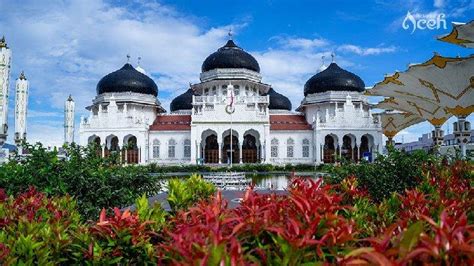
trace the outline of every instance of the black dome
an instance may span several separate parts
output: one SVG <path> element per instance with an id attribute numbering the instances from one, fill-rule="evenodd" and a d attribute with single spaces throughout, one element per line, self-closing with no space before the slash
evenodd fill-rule
<path id="1" fill-rule="evenodd" d="M 191 110 L 193 106 L 192 105 L 192 97 L 194 94 L 192 89 L 188 89 L 186 92 L 178 96 L 171 101 L 170 106 L 170 111 L 172 112 L 180 110 Z"/>
<path id="2" fill-rule="evenodd" d="M 158 92 L 157 86 L 153 80 L 146 75 L 139 72 L 131 65 L 127 62 L 122 68 L 103 77 L 99 82 L 96 89 L 97 93 L 98 94 L 116 92 L 132 92 L 152 95 L 157 96 Z"/>
<path id="3" fill-rule="evenodd" d="M 315 93 L 320 93 L 328 91 L 352 91 L 363 92 L 365 88 L 365 84 L 362 79 L 358 76 L 352 73 L 341 68 L 335 63 L 331 63 L 326 69 L 316 74 L 309 79 L 306 83 L 304 87 L 304 95 Z"/>
<path id="4" fill-rule="evenodd" d="M 220 48 L 215 52 L 206 58 L 202 65 L 202 73 L 213 69 L 222 68 L 243 68 L 255 71 L 260 73 L 260 68 L 258 63 L 254 57 L 239 47 L 230 39 L 226 44 L 226 45 Z"/>
<path id="5" fill-rule="evenodd" d="M 272 88 L 268 89 L 270 90 L 263 96 L 269 95 L 269 100 L 270 102 L 268 108 L 274 110 L 287 110 L 291 111 L 292 107 L 292 105 L 289 99 L 285 96 L 277 92 Z"/>

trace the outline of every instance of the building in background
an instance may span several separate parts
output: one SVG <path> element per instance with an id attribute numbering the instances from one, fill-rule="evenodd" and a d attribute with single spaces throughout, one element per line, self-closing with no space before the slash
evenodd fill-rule
<path id="1" fill-rule="evenodd" d="M 341 68 L 333 61 L 328 67 L 322 66 L 321 70 L 308 80 L 302 91 L 303 99 L 300 106 L 294 112 L 288 98 L 279 92 L 269 84 L 263 83 L 259 65 L 255 58 L 238 46 L 230 39 L 226 44 L 204 60 L 199 83 L 193 84 L 171 102 L 168 114 L 159 102 L 157 86 L 141 67 L 137 69 L 127 62 L 122 68 L 103 77 L 97 85 L 97 95 L 86 109 L 90 111 L 90 116 L 81 118 L 79 132 L 81 145 L 95 143 L 101 147 L 103 157 L 117 152 L 125 163 L 193 164 L 197 163 L 212 164 L 240 163 L 309 164 L 332 163 L 338 156 L 357 161 L 363 158 L 371 158 L 373 153 L 380 153 L 383 149 L 381 123 L 379 117 L 372 114 L 364 92 L 364 82 L 356 75 Z"/>
<path id="2" fill-rule="evenodd" d="M 28 96 L 29 84 L 27 79 L 23 71 L 22 71 L 19 77 L 16 81 L 15 92 L 15 129 L 14 140 L 16 145 L 22 144 L 22 141 L 26 141 L 27 133 L 27 124 L 26 117 L 27 119 Z M 19 149 L 20 152 L 23 149 Z"/>
<path id="3" fill-rule="evenodd" d="M 8 132 L 8 114 L 9 92 L 9 83 L 11 64 L 11 51 L 6 42 L 5 37 L 0 38 L 0 148 L 5 143 L 7 138 Z"/>
<path id="4" fill-rule="evenodd" d="M 66 144 L 70 144 L 74 142 L 74 138 L 75 122 L 74 123 L 75 115 L 75 103 L 70 94 L 69 96 L 65 103 L 64 108 L 64 143 Z"/>
<path id="5" fill-rule="evenodd" d="M 431 151 L 433 147 L 432 133 L 425 133 L 416 141 L 405 143 L 396 143 L 395 148 L 408 152 L 412 152 L 416 150 L 423 150 L 427 152 Z M 444 136 L 443 145 L 441 145 L 439 150 L 441 154 L 455 155 L 457 151 L 459 153 L 461 148 L 458 143 L 454 133 L 452 134 L 448 134 Z M 469 158 L 474 158 L 474 130 L 470 130 L 470 138 L 466 145 L 466 153 Z"/>

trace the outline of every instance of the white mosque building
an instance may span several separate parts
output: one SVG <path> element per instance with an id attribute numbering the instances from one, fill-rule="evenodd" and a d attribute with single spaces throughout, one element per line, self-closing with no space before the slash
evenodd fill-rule
<path id="1" fill-rule="evenodd" d="M 264 163 L 279 164 L 310 164 L 333 163 L 338 155 L 356 161 L 365 156 L 382 152 L 382 131 L 379 117 L 371 114 L 371 107 L 363 93 L 365 85 L 360 77 L 341 68 L 334 62 L 308 80 L 301 92 L 303 99 L 294 112 L 290 100 L 269 84 L 263 83 L 259 65 L 254 57 L 235 44 L 233 40 L 229 41 L 203 61 L 199 84 L 191 84 L 188 89 L 172 101 L 168 112 L 159 104 L 157 84 L 139 67 L 134 67 L 128 63 L 118 70 L 103 77 L 97 85 L 97 95 L 87 109 L 91 114 L 86 118 L 81 118 L 79 132 L 81 146 L 93 143 L 100 145 L 102 156 L 108 156 L 112 153 L 119 153 L 122 160 L 127 163 L 190 164 Z M 233 105 L 229 106 L 229 95 L 233 95 Z"/>

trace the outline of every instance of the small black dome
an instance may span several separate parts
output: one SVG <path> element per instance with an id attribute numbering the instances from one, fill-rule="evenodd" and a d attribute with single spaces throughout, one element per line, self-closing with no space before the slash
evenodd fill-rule
<path id="1" fill-rule="evenodd" d="M 262 96 L 270 95 L 269 96 L 269 100 L 270 102 L 268 108 L 274 110 L 287 110 L 291 111 L 292 107 L 292 105 L 289 99 L 285 96 L 277 92 L 272 88 L 270 88 L 268 92 Z"/>
<path id="2" fill-rule="evenodd" d="M 180 110 L 190 110 L 193 108 L 192 103 L 192 97 L 194 94 L 192 89 L 188 89 L 186 92 L 174 98 L 170 104 L 170 111 L 172 112 Z"/>
<path id="3" fill-rule="evenodd" d="M 335 63 L 331 63 L 326 69 L 316 74 L 309 79 L 306 83 L 304 87 L 304 95 L 315 93 L 320 93 L 328 91 L 352 91 L 363 92 L 365 89 L 365 84 L 362 79 L 358 76 L 352 73 L 341 68 Z"/>
<path id="4" fill-rule="evenodd" d="M 153 80 L 146 75 L 141 73 L 134 68 L 131 64 L 127 63 L 122 68 L 103 77 L 99 82 L 96 89 L 97 94 L 117 92 L 132 92 L 152 95 L 157 96 L 158 92 L 157 86 Z"/>
<path id="5" fill-rule="evenodd" d="M 230 39 L 226 44 L 226 45 L 220 48 L 215 52 L 208 56 L 205 60 L 202 65 L 202 73 L 213 69 L 222 68 L 243 68 L 255 71 L 260 73 L 260 68 L 258 63 L 254 57 L 239 47 Z"/>

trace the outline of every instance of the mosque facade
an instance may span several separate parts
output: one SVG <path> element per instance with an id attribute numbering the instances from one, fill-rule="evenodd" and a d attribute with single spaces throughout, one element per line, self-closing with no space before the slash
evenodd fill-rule
<path id="1" fill-rule="evenodd" d="M 204 60 L 200 75 L 200 83 L 192 84 L 183 93 L 172 100 L 169 112 L 163 108 L 158 98 L 158 86 L 139 66 L 135 67 L 128 63 L 118 70 L 103 77 L 97 84 L 97 94 L 87 109 L 90 113 L 87 118 L 82 116 L 79 127 L 79 144 L 84 145 L 95 142 L 100 148 L 102 157 L 117 153 L 125 163 L 192 164 L 266 163 L 277 164 L 310 164 L 333 163 L 339 156 L 354 161 L 372 157 L 383 149 L 381 119 L 372 113 L 372 108 L 364 94 L 365 84 L 359 76 L 341 68 L 334 61 L 310 78 L 301 90 L 302 102 L 295 110 L 284 92 L 263 82 L 259 64 L 254 57 L 235 44 L 233 40 L 229 40 L 226 44 Z"/>

